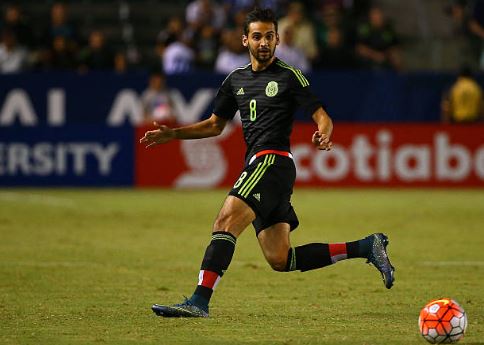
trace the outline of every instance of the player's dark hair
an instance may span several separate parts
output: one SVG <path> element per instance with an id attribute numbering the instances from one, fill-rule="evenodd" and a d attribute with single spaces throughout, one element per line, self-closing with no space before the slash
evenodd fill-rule
<path id="1" fill-rule="evenodd" d="M 276 34 L 278 29 L 278 25 L 274 12 L 270 9 L 269 8 L 263 9 L 256 7 L 256 8 L 247 14 L 246 19 L 244 25 L 244 33 L 247 37 L 249 31 L 249 27 L 250 23 L 257 22 L 274 23 Z"/>

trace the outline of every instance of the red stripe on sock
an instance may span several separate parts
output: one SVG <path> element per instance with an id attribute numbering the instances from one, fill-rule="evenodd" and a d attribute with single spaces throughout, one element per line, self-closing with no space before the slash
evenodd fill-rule
<path id="1" fill-rule="evenodd" d="M 208 288 L 213 289 L 219 275 L 217 273 L 210 271 L 203 270 L 203 277 L 201 281 L 198 285 L 200 285 Z"/>
<path id="2" fill-rule="evenodd" d="M 342 255 L 347 255 L 346 243 L 336 243 L 332 244 L 329 244 L 329 249 L 331 258 L 332 257 Z"/>

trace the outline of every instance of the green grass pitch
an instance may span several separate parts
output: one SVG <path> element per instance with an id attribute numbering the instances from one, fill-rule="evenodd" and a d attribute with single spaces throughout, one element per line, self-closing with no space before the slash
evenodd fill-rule
<path id="1" fill-rule="evenodd" d="M 0 193 L 0 344 L 368 344 L 426 344 L 418 333 L 417 320 L 420 309 L 432 298 L 451 297 L 460 302 L 468 314 L 469 326 L 462 344 L 484 344 L 484 194 L 482 190 L 296 190 L 293 200 L 302 226 L 292 234 L 292 245 L 300 245 L 309 242 L 336 242 L 357 239 L 376 231 L 386 232 L 390 238 L 389 252 L 396 269 L 396 284 L 391 290 L 385 289 L 378 272 L 361 259 L 344 261 L 317 271 L 282 273 L 273 272 L 264 260 L 251 227 L 239 238 L 233 262 L 213 295 L 210 319 L 165 319 L 156 317 L 150 310 L 151 303 L 178 303 L 184 294 L 190 296 L 197 282 L 199 266 L 206 246 L 210 239 L 211 225 L 226 194 L 225 190 L 205 191 L 137 190 L 2 189 Z"/>

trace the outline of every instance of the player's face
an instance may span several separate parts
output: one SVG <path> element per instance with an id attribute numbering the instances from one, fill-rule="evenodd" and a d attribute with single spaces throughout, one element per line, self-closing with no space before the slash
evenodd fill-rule
<path id="1" fill-rule="evenodd" d="M 250 53 L 258 62 L 263 63 L 269 61 L 274 55 L 276 45 L 279 44 L 279 37 L 275 30 L 274 22 L 253 22 L 249 24 L 249 31 L 247 36 L 243 35 L 243 45 L 248 47 Z"/>

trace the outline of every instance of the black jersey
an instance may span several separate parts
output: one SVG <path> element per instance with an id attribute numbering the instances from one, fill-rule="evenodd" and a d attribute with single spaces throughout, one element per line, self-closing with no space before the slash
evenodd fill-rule
<path id="1" fill-rule="evenodd" d="M 238 109 L 240 113 L 245 141 L 247 146 L 246 159 L 261 150 L 270 149 L 290 151 L 290 140 L 294 119 L 294 114 L 298 107 L 302 107 L 311 114 L 322 104 L 310 90 L 309 83 L 300 70 L 294 68 L 276 58 L 264 71 L 253 71 L 250 64 L 239 68 L 230 73 L 222 84 L 215 99 L 215 107 L 213 113 L 218 116 L 227 119 L 232 119 Z"/>

